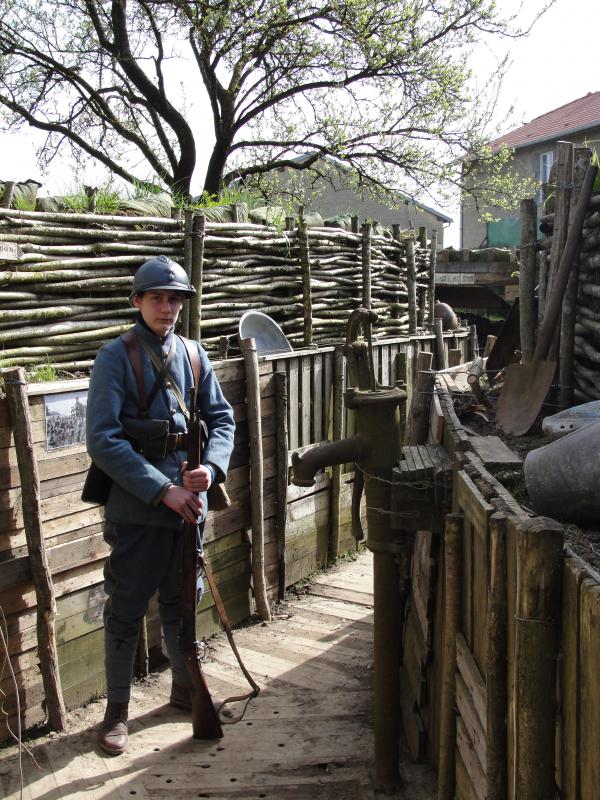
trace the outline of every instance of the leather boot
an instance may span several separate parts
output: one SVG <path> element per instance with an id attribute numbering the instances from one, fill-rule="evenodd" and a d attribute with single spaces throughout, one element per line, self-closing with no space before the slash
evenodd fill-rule
<path id="1" fill-rule="evenodd" d="M 122 754 L 126 749 L 128 741 L 128 728 L 127 724 L 128 716 L 128 703 L 122 703 L 108 702 L 103 722 L 100 728 L 98 736 L 98 742 L 101 748 L 107 753 L 114 755 Z"/>

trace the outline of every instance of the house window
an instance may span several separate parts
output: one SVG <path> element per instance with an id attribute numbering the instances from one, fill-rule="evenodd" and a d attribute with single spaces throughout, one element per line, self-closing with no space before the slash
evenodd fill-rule
<path id="1" fill-rule="evenodd" d="M 542 204 L 543 200 L 543 184 L 549 182 L 551 168 L 554 160 L 554 151 L 547 151 L 539 155 L 539 174 L 540 186 L 538 191 L 537 202 Z"/>

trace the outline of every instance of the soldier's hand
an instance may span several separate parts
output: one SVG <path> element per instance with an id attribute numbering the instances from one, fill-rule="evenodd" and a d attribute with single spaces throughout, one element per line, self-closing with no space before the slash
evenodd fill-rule
<path id="1" fill-rule="evenodd" d="M 191 470 L 187 470 L 187 462 L 183 462 L 181 467 L 183 483 L 185 488 L 193 492 L 203 492 L 207 491 L 211 484 L 212 480 L 211 472 L 206 466 L 200 465 L 197 469 Z"/>
<path id="2" fill-rule="evenodd" d="M 192 524 L 197 524 L 202 508 L 202 504 L 196 493 L 184 487 L 180 487 L 175 485 L 170 485 L 162 499 L 162 502 L 181 516 L 185 522 Z"/>

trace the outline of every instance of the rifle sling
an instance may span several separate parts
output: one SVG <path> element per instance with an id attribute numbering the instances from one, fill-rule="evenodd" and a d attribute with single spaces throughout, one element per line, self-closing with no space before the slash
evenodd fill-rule
<path id="1" fill-rule="evenodd" d="M 214 600 L 218 615 L 231 647 L 242 672 L 252 689 L 249 693 L 229 697 L 222 701 L 220 708 L 228 703 L 249 700 L 257 696 L 260 692 L 260 688 L 251 675 L 242 660 L 234 640 L 228 616 L 219 591 L 213 576 L 207 565 L 203 555 L 200 555 L 200 561 L 202 565 Z M 244 708 L 243 714 L 234 720 L 220 719 L 221 724 L 234 724 L 241 720 L 246 709 Z"/>

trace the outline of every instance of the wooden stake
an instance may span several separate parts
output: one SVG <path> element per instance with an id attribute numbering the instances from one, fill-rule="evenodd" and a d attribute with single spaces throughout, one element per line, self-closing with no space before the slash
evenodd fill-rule
<path id="1" fill-rule="evenodd" d="M 366 222 L 361 225 L 361 232 L 362 238 L 361 242 L 362 276 L 362 306 L 367 309 L 371 309 L 371 227 L 370 223 Z"/>
<path id="2" fill-rule="evenodd" d="M 439 318 L 435 320 L 434 329 L 435 336 L 434 345 L 435 358 L 434 356 L 435 370 L 442 370 L 448 368 L 443 332 L 443 320 Z"/>
<path id="3" fill-rule="evenodd" d="M 414 334 L 417 330 L 417 309 L 416 286 L 415 244 L 413 239 L 406 239 L 407 282 L 408 296 L 409 328 L 409 334 Z"/>
<path id="4" fill-rule="evenodd" d="M 279 600 L 284 598 L 286 587 L 286 531 L 287 513 L 288 465 L 288 435 L 287 416 L 288 410 L 287 376 L 285 372 L 276 372 L 274 376 L 275 384 L 276 414 L 277 426 L 276 441 L 277 463 L 276 514 L 276 530 L 278 550 L 278 590 Z"/>
<path id="5" fill-rule="evenodd" d="M 407 419 L 404 443 L 410 445 L 425 444 L 427 437 L 429 423 L 431 399 L 433 394 L 435 379 L 435 372 L 430 369 L 432 361 L 432 354 L 425 351 L 420 351 L 417 356 L 416 371 L 410 408 L 407 413 Z"/>
<path id="6" fill-rule="evenodd" d="M 459 630 L 461 607 L 461 564 L 463 516 L 459 514 L 447 514 L 444 541 L 444 622 L 441 660 L 440 733 L 440 746 L 438 764 L 438 783 L 437 800 L 450 800 L 454 797 L 456 732 L 455 709 L 456 651 L 456 637 Z"/>
<path id="7" fill-rule="evenodd" d="M 437 248 L 438 232 L 436 228 L 432 230 L 430 249 L 429 274 L 428 297 L 428 312 L 427 317 L 429 330 L 433 330 L 434 322 L 435 288 L 435 281 L 437 258 Z"/>
<path id="8" fill-rule="evenodd" d="M 495 513 L 490 518 L 490 538 L 486 635 L 487 743 L 487 800 L 507 800 L 507 732 L 506 723 L 508 711 L 507 676 L 507 572 L 506 549 L 506 520 L 503 514 Z"/>
<path id="9" fill-rule="evenodd" d="M 570 407 L 573 400 L 574 378 L 574 347 L 577 299 L 579 280 L 579 257 L 576 255 L 570 274 L 562 305 L 561 328 L 559 348 L 559 384 L 558 401 L 560 408 L 564 409 Z M 581 147 L 575 149 L 573 176 L 573 190 L 570 208 L 570 223 L 571 225 L 581 190 L 585 173 L 590 162 L 592 152 L 590 148 Z"/>
<path id="10" fill-rule="evenodd" d="M 261 620 L 268 621 L 271 617 L 266 588 L 264 554 L 264 509 L 263 486 L 264 477 L 262 443 L 261 404 L 258 361 L 255 339 L 240 339 L 240 347 L 243 356 L 246 375 L 246 387 L 249 443 L 250 447 L 251 482 L 252 561 L 253 585 L 257 612 Z"/>
<path id="11" fill-rule="evenodd" d="M 4 184 L 4 189 L 0 203 L 0 207 L 5 208 L 10 208 L 12 201 L 14 193 L 15 185 L 15 181 L 6 181 Z"/>
<path id="12" fill-rule="evenodd" d="M 200 341 L 201 337 L 202 303 L 204 263 L 205 235 L 206 218 L 204 214 L 198 214 L 193 217 L 191 239 L 192 243 L 191 258 L 191 283 L 196 290 L 196 295 L 190 300 L 190 313 L 189 332 L 190 338 Z"/>
<path id="13" fill-rule="evenodd" d="M 343 345 L 336 345 L 334 352 L 332 396 L 332 419 L 333 423 L 332 440 L 337 441 L 341 440 L 343 436 L 344 406 L 343 398 L 345 379 L 345 349 Z M 342 465 L 333 465 L 332 470 L 330 489 L 330 519 L 329 542 L 329 558 L 332 562 L 339 556 L 340 527 L 340 502 Z"/>
<path id="14" fill-rule="evenodd" d="M 520 241 L 519 298 L 520 332 L 520 341 L 523 364 L 531 361 L 535 347 L 535 294 L 537 255 L 536 246 L 536 229 L 537 207 L 534 199 L 523 199 L 520 205 L 521 236 Z"/>
<path id="15" fill-rule="evenodd" d="M 515 709 L 514 800 L 536 800 L 553 797 L 555 790 L 555 758 L 556 680 L 560 634 L 561 578 L 564 532 L 560 524 L 548 518 L 538 517 L 519 521 L 516 527 L 517 580 L 514 701 Z"/>
<path id="16" fill-rule="evenodd" d="M 300 258 L 302 278 L 303 295 L 304 317 L 303 340 L 305 345 L 310 345 L 312 342 L 312 308 L 311 285 L 311 275 L 310 256 L 308 239 L 307 226 L 303 216 L 301 216 L 298 225 L 298 240 L 300 252 Z"/>
<path id="17" fill-rule="evenodd" d="M 469 327 L 468 352 L 468 361 L 474 360 L 479 354 L 479 348 L 477 330 L 476 324 Z"/>
<path id="18" fill-rule="evenodd" d="M 183 265 L 189 281 L 192 282 L 192 272 L 193 224 L 193 210 L 186 209 L 184 213 L 184 261 Z M 184 303 L 181 314 L 182 326 L 181 331 L 184 336 L 189 337 L 191 328 L 190 324 L 191 310 L 191 303 Z"/>
<path id="19" fill-rule="evenodd" d="M 21 497 L 24 525 L 33 585 L 35 590 L 37 610 L 37 643 L 49 725 L 53 730 L 62 731 L 66 729 L 66 712 L 60 682 L 55 634 L 56 603 L 50 570 L 47 561 L 41 515 L 39 475 L 35 458 L 29 406 L 26 387 L 25 372 L 21 367 L 5 371 L 3 375 L 13 434 L 21 485 Z"/>

